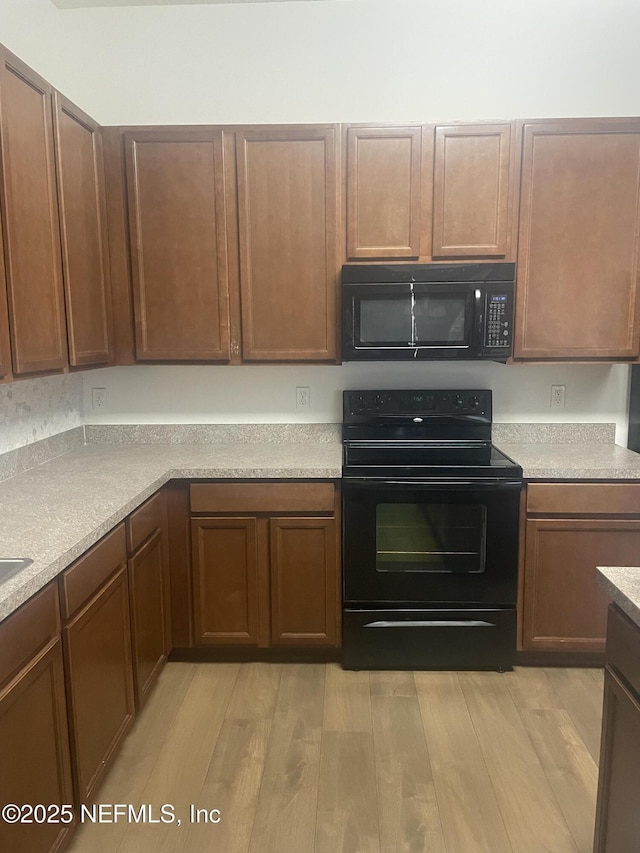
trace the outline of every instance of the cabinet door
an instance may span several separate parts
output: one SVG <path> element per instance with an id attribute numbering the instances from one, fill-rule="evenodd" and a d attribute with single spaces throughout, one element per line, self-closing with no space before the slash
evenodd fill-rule
<path id="1" fill-rule="evenodd" d="M 125 138 L 126 169 L 135 321 L 136 356 L 138 360 L 228 361 L 230 357 L 229 304 L 223 171 L 222 132 L 210 129 L 185 129 L 127 132 Z"/>
<path id="2" fill-rule="evenodd" d="M 510 251 L 510 227 L 509 206 L 510 180 L 512 169 L 512 132 L 510 123 L 509 124 L 438 126 L 435 133 L 434 190 L 432 232 L 432 255 L 434 259 L 449 258 L 506 258 Z"/>
<path id="3" fill-rule="evenodd" d="M 168 565 L 166 549 L 166 529 L 159 528 L 145 544 L 129 559 L 129 572 L 131 603 L 133 660 L 134 666 L 134 683 L 137 707 L 142 708 L 171 649 L 170 630 L 170 611 Z"/>
<path id="4" fill-rule="evenodd" d="M 192 547 L 194 580 L 195 636 L 196 645 L 237 644 L 258 645 L 258 550 L 257 519 L 253 517 L 192 518 Z"/>
<path id="5" fill-rule="evenodd" d="M 108 272 L 105 197 L 101 129 L 93 120 L 56 91 L 54 99 L 55 113 L 56 157 L 68 339 L 70 363 L 74 366 L 105 364 L 110 360 L 110 300 L 108 290 Z"/>
<path id="6" fill-rule="evenodd" d="M 2 172 L 2 203 L 4 218 L 5 256 L 15 375 L 64 370 L 67 364 L 67 349 L 64 310 L 52 120 L 52 88 L 8 51 L 1 49 L 0 85 Z"/>
<path id="7" fill-rule="evenodd" d="M 9 330 L 7 296 L 4 260 L 3 243 L 0 231 L 0 382 L 11 380 L 12 371 Z"/>
<path id="8" fill-rule="evenodd" d="M 76 616 L 63 631 L 67 685 L 69 699 L 72 742 L 78 799 L 82 803 L 92 798 L 105 771 L 134 718 L 133 683 L 131 651 L 131 634 L 127 569 L 125 565 Z"/>
<path id="9" fill-rule="evenodd" d="M 54 639 L 0 692 L 0 754 L 2 758 L 2 771 L 0 775 L 0 805 L 8 803 L 52 806 L 73 805 L 73 797 L 61 646 L 60 639 Z M 0 820 L 0 849 L 12 853 L 48 853 L 62 848 L 72 827 L 69 823 L 37 822 L 13 824 Z"/>
<path id="10" fill-rule="evenodd" d="M 346 136 L 347 150 L 346 190 L 347 194 L 347 258 L 352 261 L 361 258 L 396 258 L 417 259 L 420 253 L 421 179 L 422 126 L 417 125 L 394 127 L 348 127 Z"/>
<path id="11" fill-rule="evenodd" d="M 325 645 L 332 646 L 337 644 L 337 619 L 339 587 L 336 528 L 336 521 L 332 518 L 270 518 L 272 645 Z"/>
<path id="12" fill-rule="evenodd" d="M 338 126 L 306 126 L 297 128 L 270 128 L 240 131 L 237 135 L 238 200 L 242 312 L 242 357 L 250 361 L 331 361 L 336 359 L 337 231 L 337 160 Z"/>
<path id="13" fill-rule="evenodd" d="M 627 520 L 594 520 L 540 519 L 526 521 L 526 536 L 524 580 L 523 645 L 524 650 L 555 650 L 601 652 L 605 647 L 608 597 L 596 580 L 596 565 L 636 565 L 640 551 L 640 522 Z"/>
<path id="14" fill-rule="evenodd" d="M 640 331 L 637 305 L 638 297 L 640 126 L 639 120 L 567 120 L 555 123 L 533 123 L 524 127 L 518 258 L 516 318 L 514 357 L 521 359 L 574 358 L 628 359 L 640 354 Z"/>
<path id="15" fill-rule="evenodd" d="M 640 788 L 640 701 L 617 676 L 608 665 L 605 670 L 602 742 L 598 786 L 598 796 L 594 852 L 599 853 L 625 853 L 637 849 L 640 836 L 640 810 L 638 806 L 638 792 Z"/>

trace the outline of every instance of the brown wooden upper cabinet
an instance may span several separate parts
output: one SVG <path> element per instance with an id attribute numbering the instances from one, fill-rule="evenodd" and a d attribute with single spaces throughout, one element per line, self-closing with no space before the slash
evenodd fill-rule
<path id="1" fill-rule="evenodd" d="M 518 359 L 631 359 L 640 355 L 640 325 L 638 321 L 638 265 L 640 210 L 640 119 L 566 120 L 524 123 L 523 136 L 514 357 Z"/>
<path id="2" fill-rule="evenodd" d="M 461 124 L 447 126 L 413 125 L 395 126 L 348 126 L 346 131 L 347 255 L 348 260 L 371 259 L 399 259 L 429 261 L 457 259 L 513 258 L 510 213 L 513 202 L 515 139 L 511 123 Z"/>
<path id="3" fill-rule="evenodd" d="M 347 216 L 347 258 L 351 260 L 377 258 L 417 259 L 420 254 L 422 180 L 422 145 L 423 129 L 420 124 L 394 127 L 349 126 L 346 132 L 347 167 L 346 176 Z"/>
<path id="4" fill-rule="evenodd" d="M 214 129 L 171 128 L 164 130 L 129 131 L 124 135 L 135 324 L 136 360 L 228 361 L 230 357 L 229 306 L 223 165 L 222 131 Z"/>
<path id="5" fill-rule="evenodd" d="M 338 161 L 339 129 L 337 125 L 305 125 L 240 130 L 236 133 L 241 302 L 242 306 L 242 356 L 245 361 L 334 361 L 336 357 L 336 324 L 338 197 Z"/>
<path id="6" fill-rule="evenodd" d="M 61 371 L 67 366 L 67 356 L 60 237 L 54 156 L 52 109 L 53 90 L 49 84 L 4 48 L 0 48 L 0 122 L 2 169 L 1 193 L 9 312 L 11 328 L 14 375 L 22 375 L 50 371 Z"/>
<path id="7" fill-rule="evenodd" d="M 493 124 L 438 126 L 435 130 L 432 229 L 432 256 L 434 260 L 461 258 L 506 258 L 510 256 L 510 198 L 513 163 L 512 128 L 509 123 Z"/>
<path id="8" fill-rule="evenodd" d="M 88 366 L 108 363 L 110 359 L 110 297 L 109 293 L 105 198 L 101 128 L 93 120 L 56 91 L 54 98 L 56 156 L 68 341 L 70 363 L 74 366 Z"/>

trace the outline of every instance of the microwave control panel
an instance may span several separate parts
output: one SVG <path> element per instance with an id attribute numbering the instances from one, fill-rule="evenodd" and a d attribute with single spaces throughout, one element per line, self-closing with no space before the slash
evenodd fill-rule
<path id="1" fill-rule="evenodd" d="M 496 348 L 511 348 L 513 332 L 513 294 L 502 292 L 488 292 L 486 298 L 486 307 L 487 317 L 485 329 L 485 347 Z"/>

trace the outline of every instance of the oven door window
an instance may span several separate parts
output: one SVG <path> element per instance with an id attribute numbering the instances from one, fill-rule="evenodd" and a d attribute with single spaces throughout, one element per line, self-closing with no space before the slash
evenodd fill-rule
<path id="1" fill-rule="evenodd" d="M 449 503 L 378 503 L 376 507 L 376 571 L 404 573 L 415 572 L 428 573 L 441 572 L 462 574 L 481 573 L 485 571 L 486 548 L 486 506 L 479 504 Z"/>

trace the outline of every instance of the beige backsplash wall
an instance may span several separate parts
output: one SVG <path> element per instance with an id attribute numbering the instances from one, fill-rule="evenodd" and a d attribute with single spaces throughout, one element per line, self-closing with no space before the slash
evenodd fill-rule
<path id="1" fill-rule="evenodd" d="M 626 445 L 629 368 L 625 365 L 508 365 L 463 361 L 456 363 L 351 363 L 340 366 L 317 365 L 207 366 L 147 366 L 121 367 L 84 373 L 84 402 L 86 423 L 340 422 L 342 415 L 341 391 L 345 389 L 400 388 L 492 388 L 494 404 L 494 420 L 505 422 L 611 422 L 616 424 L 616 441 Z M 561 410 L 551 410 L 551 384 L 565 384 L 567 405 Z M 106 409 L 99 414 L 91 409 L 91 388 L 106 388 Z M 296 410 L 296 389 L 299 385 L 310 388 L 310 409 Z"/>
<path id="2" fill-rule="evenodd" d="M 79 426 L 83 423 L 83 378 L 81 374 L 68 374 L 14 382 L 6 385 L 0 385 L 0 454 Z"/>
<path id="3" fill-rule="evenodd" d="M 597 422 L 616 423 L 616 442 L 626 445 L 629 369 L 625 365 L 509 366 L 491 363 L 461 362 L 454 364 L 404 364 L 372 363 L 368 364 L 271 366 L 149 366 L 121 367 L 16 382 L 0 387 L 0 454 L 87 423 L 185 423 L 282 422 L 335 423 L 341 421 L 341 391 L 350 388 L 492 388 L 494 396 L 494 420 L 502 422 Z M 566 407 L 562 410 L 550 410 L 550 388 L 553 383 L 566 385 Z M 298 385 L 310 388 L 310 408 L 304 412 L 295 408 L 295 392 Z M 91 409 L 92 388 L 106 388 L 106 408 L 98 414 Z"/>

